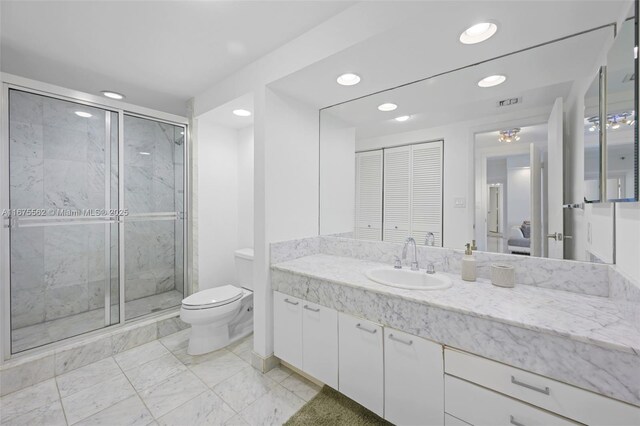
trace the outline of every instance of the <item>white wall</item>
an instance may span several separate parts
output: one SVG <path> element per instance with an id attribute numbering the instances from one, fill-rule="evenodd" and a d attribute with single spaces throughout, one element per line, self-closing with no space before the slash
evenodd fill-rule
<path id="1" fill-rule="evenodd" d="M 617 203 L 616 208 L 616 259 L 617 267 L 635 281 L 635 283 L 640 287 L 640 203 L 636 202 L 634 203 Z"/>
<path id="2" fill-rule="evenodd" d="M 200 290 L 229 284 L 236 284 L 234 251 L 239 248 L 253 247 L 253 127 L 238 130 L 213 124 L 205 116 L 198 119 L 198 142 L 197 146 L 198 166 L 198 228 L 198 281 Z"/>
<path id="3" fill-rule="evenodd" d="M 321 120 L 320 173 L 322 177 L 320 184 L 320 235 L 328 235 L 353 232 L 354 228 L 355 200 L 355 128 L 350 126 L 328 113 L 322 113 Z"/>
<path id="4" fill-rule="evenodd" d="M 253 247 L 254 241 L 254 154 L 254 130 L 252 126 L 237 130 L 237 170 L 238 192 L 238 223 L 237 246 L 239 248 Z"/>
<path id="5" fill-rule="evenodd" d="M 318 110 L 268 88 L 254 92 L 255 120 L 255 175 L 254 179 L 255 199 L 255 215 L 254 219 L 255 241 L 254 280 L 254 352 L 264 359 L 273 354 L 273 292 L 271 287 L 269 271 L 269 243 L 318 235 L 318 175 L 319 171 Z"/>
<path id="6" fill-rule="evenodd" d="M 521 225 L 524 220 L 531 221 L 531 203 L 530 198 L 531 192 L 531 176 L 529 164 L 529 156 L 521 155 L 522 156 L 507 157 L 507 229 L 511 229 L 511 227 Z"/>
<path id="7" fill-rule="evenodd" d="M 199 290 L 235 283 L 234 252 L 237 243 L 238 211 L 237 132 L 233 129 L 212 125 L 204 118 L 198 121 L 199 132 L 197 153 L 198 159 L 198 228 Z"/>

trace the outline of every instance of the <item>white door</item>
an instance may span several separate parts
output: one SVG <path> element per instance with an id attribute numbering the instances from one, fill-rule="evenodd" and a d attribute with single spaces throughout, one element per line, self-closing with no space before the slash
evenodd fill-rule
<path id="1" fill-rule="evenodd" d="M 401 243 L 409 236 L 410 232 L 411 178 L 411 146 L 404 146 L 395 148 L 385 149 L 384 156 L 384 208 L 383 240 L 387 242 L 392 242 Z"/>
<path id="2" fill-rule="evenodd" d="M 274 292 L 274 354 L 279 358 L 299 369 L 303 369 L 302 360 L 302 300 L 279 292 Z"/>
<path id="3" fill-rule="evenodd" d="M 356 154 L 356 203 L 355 234 L 356 238 L 381 241 L 382 237 L 382 199 L 383 159 L 382 150 L 366 152 Z"/>
<path id="4" fill-rule="evenodd" d="M 489 186 L 489 194 L 487 220 L 487 228 L 489 233 L 500 233 L 499 219 L 500 220 L 499 214 L 500 210 L 500 206 L 499 202 L 500 198 L 499 194 L 500 190 L 500 186 Z"/>
<path id="5" fill-rule="evenodd" d="M 397 425 L 442 425 L 444 416 L 443 347 L 440 345 L 412 335 L 392 329 L 385 328 L 384 352 L 385 384 L 385 419 Z"/>
<path id="6" fill-rule="evenodd" d="M 339 312 L 339 391 L 380 416 L 383 416 L 384 398 L 383 344 L 382 327 L 377 324 Z"/>
<path id="7" fill-rule="evenodd" d="M 530 242 L 530 255 L 538 257 L 542 256 L 542 242 L 541 238 L 542 234 L 542 205 L 542 170 L 540 150 L 531 142 L 530 147 L 530 206 L 531 211 L 530 215 L 531 219 Z"/>
<path id="8" fill-rule="evenodd" d="M 442 246 L 442 174 L 443 141 L 412 145 L 411 160 L 411 191 L 410 232 L 418 244 L 424 244 L 428 232 L 434 233 L 434 246 Z"/>
<path id="9" fill-rule="evenodd" d="M 546 204 L 548 213 L 548 220 L 546 224 L 544 233 L 548 243 L 548 257 L 559 259 L 563 259 L 563 240 L 564 236 L 563 223 L 563 108 L 563 102 L 562 98 L 557 98 L 554 104 L 548 123 L 548 152 L 547 171 L 548 169 L 547 189 L 548 199 Z"/>
<path id="10" fill-rule="evenodd" d="M 309 302 L 303 301 L 302 320 L 303 334 L 303 371 L 334 389 L 338 388 L 338 314 L 335 310 Z"/>

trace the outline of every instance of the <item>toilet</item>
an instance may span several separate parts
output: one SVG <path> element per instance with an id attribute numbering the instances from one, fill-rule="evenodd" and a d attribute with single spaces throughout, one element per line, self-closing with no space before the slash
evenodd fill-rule
<path id="1" fill-rule="evenodd" d="M 253 329 L 253 260 L 253 248 L 246 248 L 235 251 L 235 261 L 237 285 L 226 285 L 199 291 L 182 300 L 180 315 L 181 320 L 191 325 L 191 333 L 187 351 L 188 355 L 198 355 L 210 352 L 227 346 L 237 340 L 250 334 Z"/>

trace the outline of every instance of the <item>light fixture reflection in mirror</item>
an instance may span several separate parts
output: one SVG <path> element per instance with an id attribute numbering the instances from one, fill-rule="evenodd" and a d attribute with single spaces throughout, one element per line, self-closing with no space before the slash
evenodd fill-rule
<path id="1" fill-rule="evenodd" d="M 522 130 L 519 128 L 514 128 L 512 129 L 499 131 L 499 136 L 498 140 L 501 142 L 509 143 L 520 140 L 520 136 L 517 134 Z"/>

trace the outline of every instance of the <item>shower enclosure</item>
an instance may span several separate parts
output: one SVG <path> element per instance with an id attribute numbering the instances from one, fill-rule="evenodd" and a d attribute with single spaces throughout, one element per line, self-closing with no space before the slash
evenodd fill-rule
<path id="1" fill-rule="evenodd" d="M 157 119 L 118 109 L 5 84 L 4 91 L 8 137 L 3 138 L 2 190 L 3 256 L 3 293 L 9 300 L 3 300 L 3 330 L 12 354 L 117 324 L 180 305 L 185 289 L 185 187 L 186 125 Z"/>

